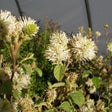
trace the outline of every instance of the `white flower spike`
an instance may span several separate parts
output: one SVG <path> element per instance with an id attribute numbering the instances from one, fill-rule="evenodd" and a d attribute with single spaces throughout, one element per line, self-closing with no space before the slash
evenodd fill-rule
<path id="1" fill-rule="evenodd" d="M 86 36 L 82 37 L 84 36 L 80 33 L 79 33 L 75 36 L 74 34 L 73 37 L 71 40 L 71 44 L 70 42 L 71 46 L 71 51 L 74 57 L 77 59 L 81 61 L 91 60 L 96 56 L 96 52 L 95 48 L 96 50 L 96 45 L 95 44 L 93 40 L 92 42 L 92 40 L 85 37 Z"/>
<path id="2" fill-rule="evenodd" d="M 53 62 L 53 64 L 59 64 L 63 62 L 61 61 L 66 61 L 70 58 L 70 54 L 69 51 L 70 51 L 67 46 L 67 45 L 69 41 L 68 37 L 67 37 L 65 32 L 59 31 L 61 32 L 56 31 L 58 32 L 53 33 L 51 37 L 50 38 L 50 43 L 45 53 L 46 60 L 47 58 L 48 60 Z"/>

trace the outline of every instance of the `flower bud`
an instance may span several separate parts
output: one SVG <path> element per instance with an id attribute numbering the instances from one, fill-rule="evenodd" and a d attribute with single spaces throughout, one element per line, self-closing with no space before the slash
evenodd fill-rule
<path id="1" fill-rule="evenodd" d="M 96 35 L 97 37 L 101 36 L 101 33 L 98 31 L 96 31 Z"/>

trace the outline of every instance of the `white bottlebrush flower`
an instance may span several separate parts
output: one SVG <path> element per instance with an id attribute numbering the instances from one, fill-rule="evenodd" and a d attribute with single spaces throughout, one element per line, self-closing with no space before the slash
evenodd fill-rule
<path id="1" fill-rule="evenodd" d="M 22 18 L 19 18 L 19 23 L 22 29 L 23 35 L 23 36 L 27 36 L 31 37 L 32 36 L 36 36 L 34 35 L 38 32 L 39 28 L 35 23 L 36 21 L 35 20 L 30 18 L 29 16 L 28 19 L 25 17 Z"/>
<path id="2" fill-rule="evenodd" d="M 53 62 L 53 64 L 58 64 L 62 62 L 63 61 L 67 61 L 68 58 L 69 60 L 70 56 L 69 50 L 67 46 L 69 40 L 66 35 L 65 32 L 60 31 L 62 32 L 57 32 L 53 33 L 51 37 L 50 38 L 50 43 L 45 53 L 45 55 L 46 59 L 50 59 L 48 60 Z"/>
<path id="3" fill-rule="evenodd" d="M 27 94 L 24 98 L 19 99 L 18 104 L 18 105 L 20 108 L 22 112 L 34 112 L 33 109 L 34 102 L 32 100 Z"/>
<path id="4" fill-rule="evenodd" d="M 23 89 L 27 89 L 31 83 L 30 80 L 30 76 L 25 74 L 24 73 L 24 72 L 22 68 L 18 68 L 15 73 L 13 79 L 14 82 L 16 82 L 15 86 L 14 84 L 14 89 L 18 89 L 16 90 L 21 91 Z M 12 72 L 13 71 L 9 68 L 7 68 L 7 72 L 10 78 L 11 78 Z"/>
<path id="5" fill-rule="evenodd" d="M 62 46 L 67 46 L 68 42 L 69 42 L 69 38 L 67 37 L 66 33 L 61 31 L 59 33 L 58 31 L 55 33 L 53 33 L 50 39 L 50 43 L 57 44 L 58 43 L 64 45 Z"/>
<path id="6" fill-rule="evenodd" d="M 30 105 L 34 105 L 34 103 L 32 99 L 27 95 L 26 94 L 25 98 L 21 98 L 19 102 L 22 104 L 23 102 L 23 104 L 28 103 Z"/>
<path id="7" fill-rule="evenodd" d="M 3 26 L 7 28 L 7 31 L 5 36 L 7 41 L 11 41 L 12 32 L 14 32 L 15 31 L 15 22 L 16 22 L 16 18 L 14 16 L 11 15 L 11 12 L 5 10 L 5 11 L 2 11 L 2 10 L 0 11 L 0 21 L 2 21 L 4 25 Z M 1 34 L 2 32 L 0 32 Z M 0 30 L 1 31 L 1 30 Z M 3 37 L 2 37 L 3 38 Z"/>
<path id="8" fill-rule="evenodd" d="M 8 67 L 6 67 L 5 70 L 8 74 L 11 79 L 12 73 L 12 69 L 11 69 Z M 16 71 L 13 78 L 13 81 L 17 81 L 20 74 L 19 75 Z"/>
<path id="9" fill-rule="evenodd" d="M 22 33 L 22 27 L 19 21 L 16 21 L 15 26 L 15 30 L 12 32 L 12 36 L 16 39 L 15 40 L 19 41 L 18 40 Z"/>
<path id="10" fill-rule="evenodd" d="M 30 81 L 30 76 L 23 73 L 23 69 L 19 69 L 19 73 L 17 72 L 16 71 L 13 79 L 16 83 L 17 84 L 13 87 L 19 91 L 21 91 L 23 89 L 27 89 L 30 84 L 31 84 Z"/>
<path id="11" fill-rule="evenodd" d="M 17 80 L 17 85 L 15 86 L 17 90 L 21 91 L 23 89 L 27 89 L 30 84 L 31 84 L 30 81 L 30 76 L 29 75 L 25 75 L 23 74 L 19 76 Z"/>
<path id="12" fill-rule="evenodd" d="M 96 56 L 95 52 L 96 54 L 96 46 L 94 42 L 93 40 L 92 42 L 92 40 L 85 37 L 82 37 L 84 36 L 80 33 L 79 33 L 75 36 L 74 34 L 73 37 L 71 40 L 71 44 L 70 42 L 72 48 L 71 49 L 72 52 L 75 58 L 81 61 L 91 60 Z"/>
<path id="13" fill-rule="evenodd" d="M 107 48 L 111 53 L 112 51 L 112 42 L 110 42 L 107 47 Z"/>
<path id="14" fill-rule="evenodd" d="M 71 72 L 67 79 L 67 87 L 68 91 L 70 91 L 76 88 L 78 86 L 76 85 L 75 84 L 75 83 L 78 77 L 78 74 L 74 72 Z"/>
<path id="15" fill-rule="evenodd" d="M 54 89 L 50 89 L 52 90 L 48 90 L 46 94 L 47 96 L 47 102 L 51 103 L 52 102 L 56 99 L 57 95 L 56 90 Z"/>
<path id="16" fill-rule="evenodd" d="M 86 81 L 87 86 L 91 86 L 89 87 L 93 86 L 93 84 L 92 79 L 89 78 L 87 82 Z"/>

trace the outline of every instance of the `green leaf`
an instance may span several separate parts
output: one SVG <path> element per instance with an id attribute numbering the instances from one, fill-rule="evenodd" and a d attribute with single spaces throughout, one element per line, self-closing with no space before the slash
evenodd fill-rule
<path id="1" fill-rule="evenodd" d="M 32 72 L 31 73 L 31 69 L 27 64 L 23 64 L 23 68 L 26 74 L 31 74 Z"/>
<path id="2" fill-rule="evenodd" d="M 10 94 L 12 90 L 12 82 L 9 80 L 5 81 L 0 87 L 0 93 L 6 94 Z"/>
<path id="3" fill-rule="evenodd" d="M 69 103 L 68 101 L 64 101 L 59 107 L 65 111 L 68 112 L 72 112 L 72 107 Z"/>
<path id="4" fill-rule="evenodd" d="M 19 99 L 21 94 L 18 90 L 13 90 L 13 94 L 14 98 Z"/>
<path id="5" fill-rule="evenodd" d="M 83 105 L 81 104 L 83 104 L 85 100 L 84 95 L 83 95 L 81 90 L 77 91 L 73 91 L 70 95 L 75 104 L 77 104 L 79 107 Z"/>
<path id="6" fill-rule="evenodd" d="M 36 73 L 37 72 L 40 77 L 42 77 L 42 73 L 43 74 L 41 69 L 37 67 L 35 69 Z"/>
<path id="7" fill-rule="evenodd" d="M 89 74 L 91 74 L 91 71 L 89 70 L 87 70 L 83 72 L 82 78 L 84 78 L 88 77 Z"/>
<path id="8" fill-rule="evenodd" d="M 94 77 L 93 76 L 92 81 L 97 89 L 98 88 L 99 88 L 102 83 L 102 81 L 101 77 Z"/>
<path id="9" fill-rule="evenodd" d="M 48 110 L 44 112 L 57 112 L 51 109 Z"/>
<path id="10" fill-rule="evenodd" d="M 65 83 L 63 82 L 58 82 L 60 83 L 56 83 L 52 85 L 52 89 L 53 87 L 57 88 L 63 86 L 65 86 Z"/>
<path id="11" fill-rule="evenodd" d="M 59 81 L 61 81 L 63 79 L 65 71 L 65 67 L 61 65 L 57 65 L 54 69 L 54 77 Z"/>

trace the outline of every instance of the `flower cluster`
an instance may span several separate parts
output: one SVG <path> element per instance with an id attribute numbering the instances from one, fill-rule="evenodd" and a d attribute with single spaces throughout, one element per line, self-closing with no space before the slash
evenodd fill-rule
<path id="1" fill-rule="evenodd" d="M 13 108 L 15 111 L 9 111 L 12 112 L 16 112 L 18 106 L 19 107 L 20 106 L 22 111 L 23 109 L 24 111 L 27 110 L 26 112 L 34 112 L 29 109 L 32 109 L 32 103 L 33 105 L 32 101 L 33 102 L 27 95 L 27 97 L 23 97 L 22 95 L 22 91 L 23 89 L 28 90 L 31 83 L 30 82 L 30 75 L 24 74 L 24 72 L 22 68 L 17 68 L 17 69 L 14 76 L 13 81 L 13 93 L 15 90 L 18 94 L 19 100 L 18 98 L 12 102 Z M 8 80 L 10 79 L 12 74 L 12 70 L 8 67 L 6 67 L 0 70 L 0 77 L 1 77 L 3 78 L 0 78 L 0 82 L 1 81 L 3 82 Z M 5 99 L 3 102 L 5 107 L 5 104 L 7 108 L 10 109 L 9 107 L 10 105 L 9 106 L 10 102 L 8 105 L 8 101 L 7 103 Z M 4 112 L 10 112 L 8 111 L 4 110 L 6 111 Z M 1 110 L 1 106 L 0 108 Z"/>
<path id="2" fill-rule="evenodd" d="M 11 12 L 7 11 L 2 11 L 1 9 L 0 16 L 0 39 L 4 39 L 8 42 L 12 42 L 11 41 L 13 37 L 15 41 L 19 41 L 17 40 L 22 39 L 26 40 L 30 38 L 32 36 L 36 36 L 34 35 L 38 32 L 39 28 L 35 23 L 36 21 L 30 18 L 27 19 L 26 17 L 19 18 L 19 20 L 17 20 L 13 15 L 12 17 Z"/>
<path id="3" fill-rule="evenodd" d="M 30 75 L 24 74 L 24 72 L 22 68 L 18 68 L 16 72 L 15 73 L 13 80 L 15 84 L 14 86 L 14 90 L 15 89 L 19 91 L 21 91 L 23 89 L 28 89 L 30 84 L 31 84 L 30 81 Z M 11 77 L 12 73 L 11 75 L 12 72 L 10 68 L 7 68 L 7 71 L 10 77 Z"/>
<path id="4" fill-rule="evenodd" d="M 22 111 L 27 112 L 35 112 L 33 110 L 33 106 L 34 102 L 32 100 L 29 96 L 25 96 L 24 98 L 19 99 L 16 103 L 15 108 L 19 107 Z"/>
<path id="5" fill-rule="evenodd" d="M 27 38 L 32 36 L 36 36 L 35 35 L 39 29 L 39 28 L 35 23 L 36 21 L 35 20 L 30 18 L 29 16 L 28 20 L 26 17 L 22 17 L 24 18 L 20 18 L 19 21 L 18 25 L 20 25 L 21 26 L 22 34 L 21 36 L 22 38 L 27 37 Z"/>
<path id="6" fill-rule="evenodd" d="M 47 96 L 47 102 L 50 103 L 51 103 L 56 99 L 57 95 L 57 94 L 55 89 L 50 89 L 52 90 L 48 90 L 46 94 Z"/>
<path id="7" fill-rule="evenodd" d="M 80 112 L 94 112 L 95 111 L 94 108 L 94 100 L 92 99 L 88 99 L 90 100 L 87 100 L 86 104 L 82 106 L 80 110 L 82 111 Z"/>
<path id="8" fill-rule="evenodd" d="M 96 60 L 95 67 L 101 69 L 103 66 L 104 65 L 103 60 L 103 56 L 99 56 Z"/>
<path id="9" fill-rule="evenodd" d="M 13 33 L 15 29 L 15 26 L 16 18 L 10 14 L 12 13 L 8 11 L 2 11 L 1 9 L 0 14 L 0 39 L 6 39 L 8 41 L 12 40 L 11 39 L 12 33 Z"/>
<path id="10" fill-rule="evenodd" d="M 67 45 L 69 41 L 69 40 L 65 32 L 59 31 L 61 32 L 56 31 L 58 32 L 53 33 L 51 37 L 50 38 L 50 43 L 45 53 L 46 58 L 53 62 L 53 64 L 59 64 L 63 62 L 61 61 L 66 61 L 70 58 L 70 54 L 69 51 L 71 50 L 69 50 Z"/>
<path id="11" fill-rule="evenodd" d="M 75 90 L 76 88 L 76 87 L 75 83 L 78 77 L 78 74 L 74 72 L 71 72 L 67 79 L 67 91 Z"/>
<path id="12" fill-rule="evenodd" d="M 92 93 L 96 92 L 96 88 L 92 80 L 92 79 L 89 78 L 87 82 L 86 81 L 86 85 L 89 87 L 89 91 L 92 95 Z"/>
<path id="13" fill-rule="evenodd" d="M 92 40 L 85 37 L 82 37 L 84 36 L 80 33 L 79 33 L 75 36 L 74 34 L 73 36 L 73 40 L 72 38 L 70 43 L 71 45 L 71 51 L 76 59 L 80 60 L 81 61 L 91 60 L 96 56 L 95 52 L 96 54 L 96 46 L 94 42 L 93 40 L 92 42 Z"/>
<path id="14" fill-rule="evenodd" d="M 92 40 L 85 37 L 83 37 L 81 33 L 78 33 L 76 37 L 74 34 L 72 39 L 68 39 L 65 33 L 63 32 L 57 32 L 53 34 L 50 39 L 50 45 L 48 47 L 48 49 L 47 49 L 45 54 L 46 58 L 53 62 L 54 64 L 58 64 L 63 61 L 66 61 L 68 58 L 69 60 L 72 54 L 77 60 L 81 61 L 92 60 L 96 55 L 96 48 L 97 48 L 94 42 L 93 40 L 92 42 Z M 71 47 L 69 49 L 67 46 L 68 42 L 69 43 Z M 71 49 L 71 53 L 70 55 L 70 51 Z"/>
<path id="15" fill-rule="evenodd" d="M 107 49 L 111 52 L 112 52 L 112 42 L 108 44 Z"/>
<path id="16" fill-rule="evenodd" d="M 95 101 L 92 99 L 88 99 L 85 104 L 86 105 L 83 105 L 80 109 L 81 112 L 98 112 L 96 111 L 101 112 L 105 111 L 104 110 L 104 102 L 100 99 L 98 100 L 96 104 L 95 105 Z"/>

